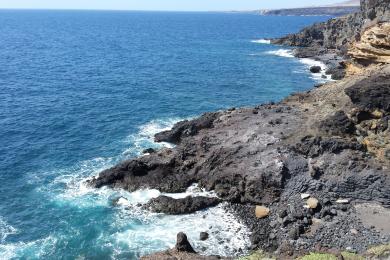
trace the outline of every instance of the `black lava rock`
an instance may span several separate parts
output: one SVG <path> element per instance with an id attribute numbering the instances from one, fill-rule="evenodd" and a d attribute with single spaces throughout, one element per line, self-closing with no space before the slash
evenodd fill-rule
<path id="1" fill-rule="evenodd" d="M 175 245 L 176 250 L 180 251 L 181 252 L 196 253 L 192 246 L 191 245 L 188 240 L 187 235 L 182 232 L 181 232 L 177 234 L 177 238 L 176 247 Z"/>
<path id="2" fill-rule="evenodd" d="M 320 66 L 313 66 L 311 67 L 310 68 L 310 72 L 315 73 L 320 73 L 322 69 Z"/>
<path id="3" fill-rule="evenodd" d="M 209 234 L 206 232 L 201 232 L 200 235 L 200 240 L 203 241 L 207 240 L 209 238 Z"/>

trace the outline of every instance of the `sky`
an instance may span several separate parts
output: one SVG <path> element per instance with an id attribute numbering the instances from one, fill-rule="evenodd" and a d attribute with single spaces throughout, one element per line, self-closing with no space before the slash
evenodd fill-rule
<path id="1" fill-rule="evenodd" d="M 342 0 L 0 0 L 0 8 L 14 8 L 37 9 L 76 9 L 121 10 L 150 10 L 173 11 L 219 11 L 269 9 L 311 6 L 327 4 L 332 4 L 340 2 Z"/>

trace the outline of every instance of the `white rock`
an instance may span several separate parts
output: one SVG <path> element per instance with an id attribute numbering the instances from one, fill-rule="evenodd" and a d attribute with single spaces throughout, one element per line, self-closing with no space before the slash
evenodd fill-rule
<path id="1" fill-rule="evenodd" d="M 308 199 L 311 195 L 306 193 L 302 193 L 304 194 L 301 194 L 301 199 Z"/>
<path id="2" fill-rule="evenodd" d="M 308 199 L 306 203 L 309 208 L 313 209 L 317 208 L 317 207 L 319 203 L 319 201 L 315 198 L 312 197 Z"/>
<path id="3" fill-rule="evenodd" d="M 358 235 L 359 232 L 355 229 L 350 229 L 350 233 L 354 235 Z"/>

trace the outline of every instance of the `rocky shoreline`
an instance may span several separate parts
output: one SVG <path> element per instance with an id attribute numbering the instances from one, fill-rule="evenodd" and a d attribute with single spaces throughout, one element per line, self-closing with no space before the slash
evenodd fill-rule
<path id="1" fill-rule="evenodd" d="M 233 108 L 226 111 L 207 113 L 196 119 L 177 123 L 171 130 L 156 134 L 155 141 L 175 144 L 174 148 L 165 148 L 159 151 L 149 150 L 145 156 L 124 162 L 101 173 L 88 183 L 97 188 L 105 186 L 133 191 L 143 188 L 157 189 L 162 192 L 173 193 L 183 192 L 194 183 L 207 190 L 215 192 L 218 197 L 190 197 L 179 199 L 161 196 L 141 206 L 151 211 L 168 214 L 185 214 L 215 206 L 221 202 L 229 203 L 229 208 L 251 231 L 252 250 L 261 249 L 283 259 L 296 257 L 312 251 L 322 251 L 364 253 L 370 246 L 390 243 L 390 134 L 390 66 L 388 62 L 390 11 L 390 2 L 386 0 L 362 1 L 360 13 L 316 25 L 297 34 L 273 41 L 273 43 L 305 47 L 295 50 L 295 56 L 313 58 L 325 62 L 336 81 L 317 86 L 312 90 L 291 95 L 279 103 L 264 104 L 251 108 Z M 178 244 L 175 248 L 144 259 L 218 259 L 218 257 L 201 257 L 187 246 L 183 249 Z M 177 240 L 186 240 L 182 234 Z"/>

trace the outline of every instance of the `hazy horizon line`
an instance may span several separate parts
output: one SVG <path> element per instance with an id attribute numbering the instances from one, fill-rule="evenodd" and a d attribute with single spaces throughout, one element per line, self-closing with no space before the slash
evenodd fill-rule
<path id="1" fill-rule="evenodd" d="M 13 8 L 8 8 L 0 7 L 0 10 L 17 10 L 46 11 L 121 11 L 126 12 L 130 11 L 141 12 L 254 12 L 264 10 L 272 10 L 270 9 L 258 9 L 238 10 L 161 10 L 155 9 L 157 10 L 149 9 L 113 9 L 91 8 L 21 8 L 17 7 Z"/>

